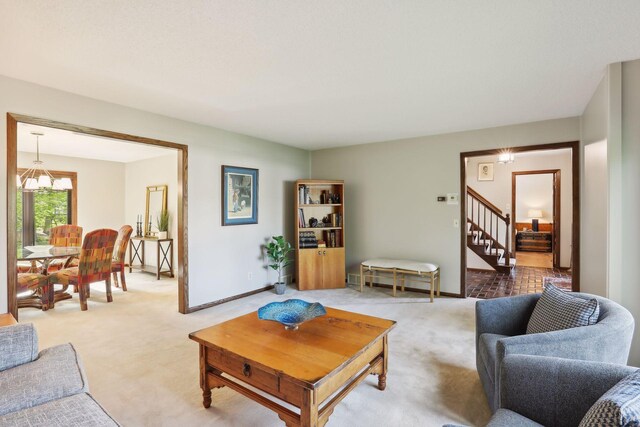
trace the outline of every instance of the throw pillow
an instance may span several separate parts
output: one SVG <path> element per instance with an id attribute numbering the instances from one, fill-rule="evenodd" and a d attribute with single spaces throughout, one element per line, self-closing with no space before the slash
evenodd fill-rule
<path id="1" fill-rule="evenodd" d="M 578 427 L 614 426 L 635 427 L 640 426 L 640 369 L 624 378 L 599 398 L 586 414 Z"/>
<path id="2" fill-rule="evenodd" d="M 574 296 L 550 284 L 546 284 L 545 288 L 533 311 L 527 327 L 527 334 L 548 332 L 596 324 L 599 316 L 599 302 L 595 299 L 585 299 Z"/>

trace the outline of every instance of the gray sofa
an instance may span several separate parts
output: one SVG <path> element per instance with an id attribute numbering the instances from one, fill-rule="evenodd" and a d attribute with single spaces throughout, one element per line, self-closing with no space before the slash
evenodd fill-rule
<path id="1" fill-rule="evenodd" d="M 629 354 L 634 325 L 634 318 L 625 308 L 608 299 L 587 294 L 573 293 L 581 298 L 596 298 L 600 305 L 600 313 L 598 323 L 594 325 L 536 334 L 525 334 L 530 316 L 541 294 L 530 294 L 504 298 L 481 300 L 476 303 L 476 365 L 492 413 L 497 410 L 499 402 L 500 380 L 500 369 L 505 356 L 515 354 L 550 356 L 571 359 L 605 362 L 625 365 Z"/>
<path id="2" fill-rule="evenodd" d="M 119 426 L 117 422 L 111 418 L 89 393 L 86 376 L 74 347 L 70 344 L 59 345 L 38 352 L 38 337 L 32 324 L 19 324 L 11 326 L 0 327 L 0 400 L 0 425 L 5 426 Z"/>
<path id="3" fill-rule="evenodd" d="M 542 356 L 510 355 L 504 358 L 500 374 L 500 407 L 488 423 L 488 427 L 538 426 L 573 427 L 577 426 L 590 408 L 601 396 L 623 378 L 637 370 L 637 368 L 620 365 L 597 362 L 582 361 Z"/>

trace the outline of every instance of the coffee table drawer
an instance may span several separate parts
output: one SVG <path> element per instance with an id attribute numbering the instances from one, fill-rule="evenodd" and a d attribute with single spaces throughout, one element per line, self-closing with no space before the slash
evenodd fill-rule
<path id="1" fill-rule="evenodd" d="M 220 351 L 215 349 L 207 348 L 207 363 L 223 372 L 231 375 L 238 379 L 262 390 L 274 394 L 278 394 L 279 388 L 279 379 L 275 372 L 271 372 L 255 366 L 248 361 L 233 354 Z"/>

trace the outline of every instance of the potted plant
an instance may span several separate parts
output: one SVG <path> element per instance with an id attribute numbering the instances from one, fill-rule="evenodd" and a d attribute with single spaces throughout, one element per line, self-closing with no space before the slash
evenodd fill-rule
<path id="1" fill-rule="evenodd" d="M 266 252 L 271 264 L 268 265 L 273 269 L 278 272 L 278 281 L 274 285 L 276 294 L 281 295 L 285 293 L 286 286 L 282 279 L 284 268 L 292 262 L 289 255 L 293 250 L 292 246 L 286 241 L 285 241 L 283 236 L 273 236 L 271 242 L 266 247 Z"/>
<path id="2" fill-rule="evenodd" d="M 157 218 L 158 239 L 166 239 L 168 236 L 168 229 L 170 217 L 168 210 L 162 210 Z"/>

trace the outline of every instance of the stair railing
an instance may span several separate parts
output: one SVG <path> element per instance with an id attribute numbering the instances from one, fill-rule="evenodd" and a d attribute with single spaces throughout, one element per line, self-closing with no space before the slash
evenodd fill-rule
<path id="1" fill-rule="evenodd" d="M 505 214 L 498 208 L 469 186 L 467 186 L 467 211 L 468 219 L 471 223 L 471 231 L 480 231 L 482 235 L 482 239 L 478 236 L 478 244 L 483 244 L 486 248 L 488 240 L 491 244 L 490 250 L 496 249 L 496 255 L 498 248 L 504 250 L 505 266 L 509 266 L 511 256 L 509 248 L 510 231 L 509 231 L 511 219 L 509 213 Z M 504 239 L 499 238 L 501 232 L 504 227 Z"/>

